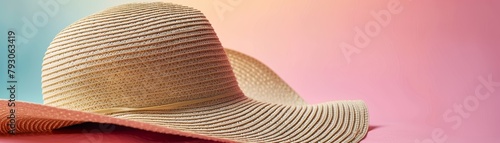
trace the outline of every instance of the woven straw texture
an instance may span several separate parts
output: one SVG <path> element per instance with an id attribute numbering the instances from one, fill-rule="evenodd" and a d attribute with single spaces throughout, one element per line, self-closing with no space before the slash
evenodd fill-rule
<path id="1" fill-rule="evenodd" d="M 224 49 L 228 57 L 240 88 L 246 96 L 258 101 L 277 104 L 292 105 L 305 105 L 307 104 L 296 92 L 268 67 L 257 60 L 249 56 L 231 49 Z"/>
<path id="2" fill-rule="evenodd" d="M 93 122 L 117 124 L 152 131 L 219 141 L 252 142 L 359 142 L 366 134 L 368 127 L 368 114 L 365 104 L 361 101 L 337 101 L 315 105 L 308 105 L 287 85 L 267 67 L 246 55 L 230 50 L 224 50 L 209 22 L 202 13 L 193 8 L 167 3 L 157 2 L 153 3 L 136 3 L 117 6 L 82 19 L 64 29 L 58 34 L 49 47 L 44 58 L 42 72 L 42 84 L 44 104 L 48 106 L 20 102 L 16 103 L 18 132 L 42 132 L 83 122 Z M 130 111 L 101 115 L 90 112 L 95 110 L 124 107 L 137 108 L 172 104 L 216 97 L 222 95 L 229 95 L 221 98 L 167 110 L 145 111 Z M 8 109 L 0 109 L 1 116 L 8 116 Z M 0 126 L 0 133 L 7 133 L 7 126 Z M 6 124 L 7 120 L 0 120 L 0 124 Z M 1 104 L 8 102 L 2 99 Z"/>

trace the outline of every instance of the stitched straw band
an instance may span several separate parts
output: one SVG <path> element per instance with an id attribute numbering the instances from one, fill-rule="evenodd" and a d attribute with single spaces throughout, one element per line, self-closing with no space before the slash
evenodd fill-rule
<path id="1" fill-rule="evenodd" d="M 103 114 L 117 113 L 121 112 L 140 111 L 151 111 L 166 110 L 170 110 L 179 108 L 184 106 L 196 104 L 213 100 L 228 98 L 235 95 L 241 93 L 239 92 L 237 93 L 228 93 L 214 96 L 206 98 L 197 99 L 193 100 L 179 102 L 168 104 L 163 105 L 146 107 L 138 108 L 121 107 L 113 108 L 102 109 L 91 111 L 91 112 Z"/>

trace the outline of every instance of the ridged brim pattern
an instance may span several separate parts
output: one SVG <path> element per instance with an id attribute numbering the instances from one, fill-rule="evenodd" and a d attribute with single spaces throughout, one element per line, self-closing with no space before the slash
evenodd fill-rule
<path id="1" fill-rule="evenodd" d="M 257 61 L 242 54 L 229 50 L 223 50 L 206 20 L 199 12 L 191 8 L 167 3 L 144 3 L 142 4 L 129 4 L 112 8 L 104 12 L 87 17 L 63 30 L 50 46 L 43 63 L 42 80 L 45 99 L 50 106 L 20 102 L 16 103 L 17 132 L 42 132 L 83 122 L 90 122 L 116 124 L 146 130 L 218 141 L 237 142 L 358 142 L 367 134 L 368 124 L 368 115 L 366 105 L 361 101 L 337 101 L 307 106 L 300 97 L 274 73 Z M 103 73 L 108 69 L 115 70 L 113 66 L 123 67 L 120 63 L 132 66 L 136 57 L 146 64 L 137 64 L 158 68 L 168 57 L 179 62 L 160 70 L 173 72 L 155 77 L 166 82 L 172 78 L 164 78 L 173 73 L 185 76 L 174 76 L 184 80 L 182 85 L 171 85 L 150 90 L 164 90 L 167 92 L 141 92 L 145 95 L 123 96 L 129 94 L 118 90 L 118 94 L 101 87 L 92 87 L 85 81 L 72 82 L 83 76 L 75 74 L 86 70 L 90 72 Z M 91 113 L 87 109 L 109 108 L 104 106 L 140 106 L 143 102 L 131 101 L 138 96 L 145 96 L 148 101 L 159 103 L 196 99 L 205 96 L 212 96 L 220 91 L 231 91 L 232 96 L 162 111 L 131 111 L 102 115 Z M 112 31 L 103 28 L 91 31 L 81 27 L 103 26 L 114 25 L 114 21 L 134 18 L 130 16 L 139 13 L 134 10 L 142 11 L 141 18 L 152 17 L 166 22 L 148 23 L 148 27 L 158 28 L 174 38 L 163 41 L 154 37 L 160 35 L 153 33 L 138 36 L 120 37 L 112 34 L 132 32 L 123 28 Z M 217 57 L 214 65 L 224 70 L 228 67 L 226 63 L 231 63 L 230 72 L 211 71 L 206 68 L 192 66 L 190 71 L 184 71 L 175 66 L 187 66 L 182 64 L 207 66 L 206 57 Z M 115 78 L 110 89 L 124 85 L 141 83 Z M 169 95 L 179 89 L 191 89 L 201 91 L 192 94 L 187 90 L 188 96 Z M 89 68 L 95 62 L 109 62 L 109 66 L 104 66 L 96 71 Z M 205 43 L 198 33 L 204 34 L 212 44 L 207 46 L 191 46 Z M 84 40 L 95 40 L 87 36 L 97 36 L 89 32 L 103 34 L 100 40 L 91 42 Z M 208 80 L 208 86 L 222 90 L 200 88 L 201 81 Z M 185 56 L 173 58 L 168 56 L 179 54 L 174 52 L 186 50 Z M 144 41 L 157 41 L 160 47 L 153 47 Z M 114 40 L 122 38 L 119 46 L 109 46 Z M 4 117 L 8 116 L 8 109 L 1 108 L 0 115 Z M 5 126 L 0 126 L 0 132 L 5 134 L 9 129 Z M 174 31 L 178 26 L 187 27 L 187 31 Z M 173 50 L 163 48 L 173 43 L 176 42 Z M 140 29 L 144 24 L 135 24 L 131 29 Z M 114 52 L 124 52 L 123 56 L 111 56 Z M 169 17 L 182 17 L 183 20 L 168 20 Z M 174 23 L 172 30 L 162 27 Z M 195 23 L 184 17 L 196 17 Z M 239 85 L 234 85 L 233 76 L 238 80 Z M 6 125 L 9 120 L 0 120 L 1 124 Z M 79 39 L 75 43 L 66 41 L 64 39 L 72 40 Z M 84 58 L 79 57 L 83 51 L 87 54 Z M 0 103 L 6 105 L 8 101 L 1 100 Z M 119 23 L 119 26 L 127 27 L 127 24 Z M 116 102 L 116 100 L 127 101 L 131 103 Z M 193 74 L 203 79 L 192 78 Z M 96 79 L 94 75 L 85 78 Z M 125 57 L 132 60 L 123 62 Z M 107 95 L 97 94 L 108 91 Z M 127 13 L 118 13 L 125 9 Z M 180 37 L 185 40 L 173 40 Z M 92 60 L 89 56 L 99 58 Z M 144 62 L 140 56 L 146 57 Z M 185 82 L 190 80 L 197 83 Z M 155 54 L 152 50 L 159 50 Z M 145 82 L 144 78 L 137 78 Z M 153 84 L 166 85 L 154 82 Z M 64 78 L 74 77 L 69 80 Z M 153 77 L 150 81 L 157 80 Z M 182 78 L 189 77 L 189 80 Z M 109 102 L 102 102 L 103 99 Z"/>
<path id="2" fill-rule="evenodd" d="M 356 101 L 339 101 L 310 106 L 290 106 L 275 104 L 267 104 L 246 98 L 235 98 L 226 103 L 208 107 L 201 105 L 195 108 L 164 112 L 132 112 L 115 114 L 108 116 L 57 108 L 30 103 L 17 102 L 17 132 L 22 133 L 46 132 L 55 129 L 84 122 L 106 123 L 126 126 L 144 130 L 168 134 L 172 134 L 209 140 L 225 142 L 350 142 L 359 142 L 365 135 L 368 129 L 367 110 L 362 102 Z M 8 128 L 1 126 L 0 133 L 6 135 Z M 8 116 L 8 111 L 2 108 L 0 116 Z M 9 120 L 1 120 L 1 125 L 6 125 Z M 1 99 L 0 104 L 7 104 L 7 101 Z"/>

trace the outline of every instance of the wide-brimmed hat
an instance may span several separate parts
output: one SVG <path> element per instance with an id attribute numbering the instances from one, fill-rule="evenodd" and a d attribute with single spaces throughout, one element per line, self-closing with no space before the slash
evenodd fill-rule
<path id="1" fill-rule="evenodd" d="M 201 12 L 189 7 L 169 3 L 155 2 L 153 3 L 139 3 L 120 5 L 86 17 L 63 29 L 54 39 L 48 48 L 43 60 L 42 71 L 42 89 L 44 105 L 18 101 L 0 100 L 0 104 L 5 105 L 15 103 L 14 107 L 0 108 L 1 121 L 0 134 L 7 134 L 13 130 L 17 133 L 49 132 L 55 129 L 85 122 L 115 124 L 150 131 L 224 142 L 358 142 L 366 135 L 368 127 L 368 113 L 364 102 L 356 100 L 327 102 L 321 104 L 309 105 L 273 72 L 261 63 L 250 57 L 232 50 L 224 49 L 209 22 Z"/>

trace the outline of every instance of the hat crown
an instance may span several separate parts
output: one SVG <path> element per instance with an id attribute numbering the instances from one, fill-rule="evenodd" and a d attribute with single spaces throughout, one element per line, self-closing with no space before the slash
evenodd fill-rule
<path id="1" fill-rule="evenodd" d="M 44 98 L 44 104 L 64 108 L 78 110 L 92 110 L 119 107 L 140 107 L 155 106 L 213 96 L 230 92 L 239 92 L 239 88 L 226 55 L 211 25 L 201 12 L 195 9 L 184 6 L 167 3 L 156 2 L 152 3 L 128 4 L 115 7 L 87 17 L 69 26 L 60 32 L 49 46 L 44 58 L 42 72 L 42 87 Z"/>

